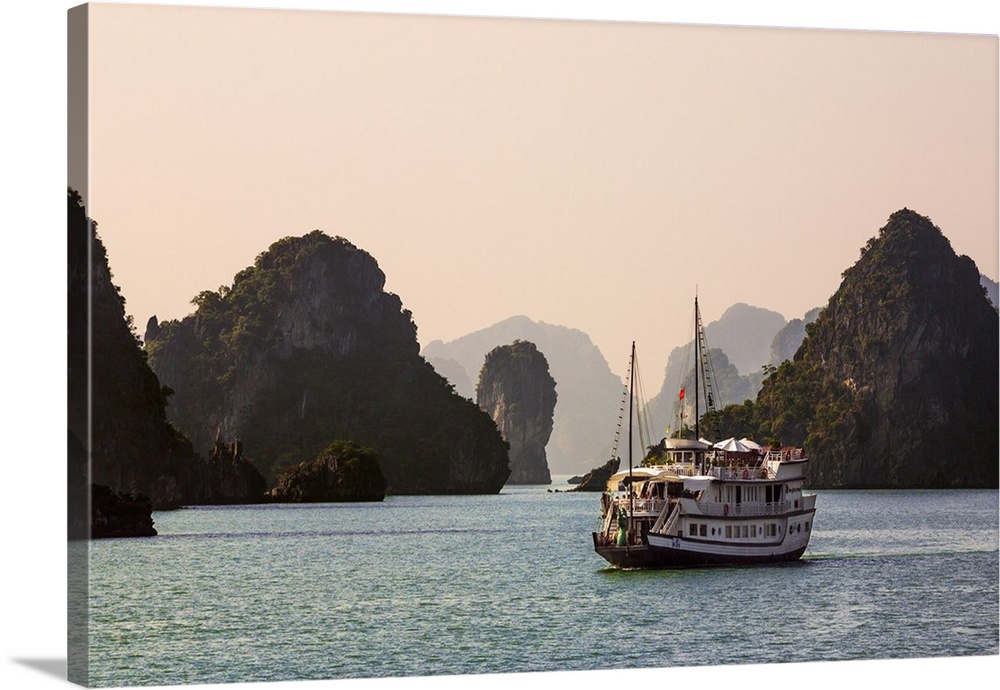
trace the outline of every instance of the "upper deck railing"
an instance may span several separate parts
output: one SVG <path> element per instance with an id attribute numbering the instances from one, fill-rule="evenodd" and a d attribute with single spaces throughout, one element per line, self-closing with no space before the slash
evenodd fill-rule
<path id="1" fill-rule="evenodd" d="M 616 500 L 619 509 L 627 514 L 631 512 L 632 516 L 654 516 L 659 514 L 666 502 L 664 499 L 654 498 L 642 498 L 636 497 L 631 499 L 627 496 L 620 496 Z"/>
<path id="2" fill-rule="evenodd" d="M 692 500 L 687 505 L 688 514 L 721 517 L 782 515 L 797 507 L 792 501 L 784 500 L 773 502 L 748 502 L 727 504 L 720 502 L 700 502 Z M 619 497 L 616 501 L 619 511 L 637 517 L 652 517 L 660 515 L 666 503 L 664 499 L 650 498 L 633 498 L 631 505 L 628 497 Z"/>
<path id="3" fill-rule="evenodd" d="M 711 465 L 706 469 L 706 474 L 718 479 L 729 480 L 777 479 L 777 469 L 780 462 L 785 462 L 805 459 L 801 449 L 775 449 L 756 456 L 744 453 L 730 454 L 719 452 L 710 460 Z"/>
<path id="4" fill-rule="evenodd" d="M 791 501 L 781 500 L 783 501 L 760 503 L 736 503 L 732 504 L 718 503 L 697 503 L 697 509 L 701 515 L 718 517 L 749 516 L 762 516 L 781 515 L 790 511 L 794 505 Z"/>
<path id="5" fill-rule="evenodd" d="M 778 461 L 782 460 L 786 461 L 797 460 L 801 460 L 805 457 L 802 449 L 796 448 L 784 450 L 780 449 L 770 449 L 764 459 L 768 461 Z"/>
<path id="6" fill-rule="evenodd" d="M 728 480 L 739 480 L 766 479 L 772 476 L 765 465 L 755 465 L 751 466 L 716 466 L 708 468 L 708 474 L 714 478 Z"/>

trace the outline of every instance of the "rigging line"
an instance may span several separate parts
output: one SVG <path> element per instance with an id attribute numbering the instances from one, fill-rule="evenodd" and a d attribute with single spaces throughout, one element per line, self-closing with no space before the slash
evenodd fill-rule
<path id="1" fill-rule="evenodd" d="M 644 415 L 647 403 L 643 387 L 641 373 L 637 354 L 634 359 L 635 383 L 634 388 L 637 406 L 637 422 L 640 445 L 642 449 L 646 448 L 649 434 L 648 424 L 644 423 L 649 417 Z"/>
<path id="2" fill-rule="evenodd" d="M 723 405 L 723 400 L 721 397 L 721 390 L 717 384 L 718 380 L 714 366 L 714 361 L 711 357 L 710 351 L 709 353 L 709 366 L 712 378 L 715 383 L 715 409 L 720 409 Z"/>
<path id="3" fill-rule="evenodd" d="M 653 426 L 651 422 L 649 400 L 646 395 L 639 365 L 638 357 L 636 357 L 636 375 L 637 389 L 639 393 L 639 420 L 640 438 L 642 445 L 644 459 L 646 450 L 655 443 L 653 435 Z"/>
<path id="4" fill-rule="evenodd" d="M 705 409 L 707 413 L 715 409 L 715 393 L 714 388 L 715 374 L 710 352 L 704 327 L 699 313 L 697 319 L 698 324 L 697 331 L 697 337 L 701 350 L 701 354 L 699 364 L 701 368 L 702 378 L 702 389 L 706 396 L 706 404 Z"/>
<path id="5" fill-rule="evenodd" d="M 611 461 L 619 458 L 618 452 L 621 432 L 625 413 L 625 405 L 628 399 L 629 391 L 629 386 L 628 382 L 631 377 L 631 371 L 632 363 L 630 359 L 627 369 L 626 382 L 623 388 L 622 400 L 621 400 L 618 419 L 611 452 Z"/>
<path id="6" fill-rule="evenodd" d="M 711 357 L 710 350 L 707 343 L 707 334 L 705 337 L 705 349 L 707 357 L 708 367 L 705 377 L 707 381 L 710 372 L 712 385 L 717 388 L 717 379 L 714 367 L 714 362 Z M 706 407 L 706 412 L 719 410 L 722 406 L 719 389 L 713 390 L 714 398 L 711 405 Z M 717 415 L 712 430 L 716 439 L 719 440 L 721 436 L 721 431 L 718 422 Z"/>
<path id="7" fill-rule="evenodd" d="M 639 435 L 640 445 L 643 443 L 643 431 L 641 421 L 641 416 L 640 389 L 641 384 L 639 377 L 638 358 L 636 354 L 633 354 L 633 375 L 632 380 L 633 398 L 636 404 L 637 412 L 636 411 L 637 423 L 637 431 Z M 633 345 L 633 353 L 636 352 Z"/>

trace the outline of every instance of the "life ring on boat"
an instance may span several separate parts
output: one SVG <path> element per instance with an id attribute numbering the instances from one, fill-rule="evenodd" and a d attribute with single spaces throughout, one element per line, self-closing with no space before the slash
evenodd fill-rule
<path id="1" fill-rule="evenodd" d="M 723 511 L 725 516 L 728 516 L 729 512 L 729 507 L 727 502 L 724 506 Z"/>
<path id="2" fill-rule="evenodd" d="M 743 473 L 742 475 L 743 479 L 748 479 L 750 475 L 749 474 L 749 470 L 746 468 L 744 468 Z"/>

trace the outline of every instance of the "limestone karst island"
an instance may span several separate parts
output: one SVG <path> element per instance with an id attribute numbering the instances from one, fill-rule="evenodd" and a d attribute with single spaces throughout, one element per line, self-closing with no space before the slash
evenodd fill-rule
<path id="1" fill-rule="evenodd" d="M 175 322 L 150 319 L 141 338 L 126 311 L 95 223 L 89 220 L 78 193 L 68 193 L 69 381 L 69 473 L 71 502 L 90 504 L 90 523 L 71 512 L 70 534 L 79 538 L 156 534 L 150 511 L 184 506 L 275 501 L 378 501 L 389 495 L 498 493 L 508 483 L 548 484 L 553 480 L 546 448 L 569 448 L 563 441 L 603 431 L 606 391 L 621 384 L 598 366 L 589 389 L 565 370 L 560 348 L 505 333 L 478 345 L 466 366 L 478 369 L 474 403 L 470 377 L 455 365 L 450 381 L 419 352 L 415 319 L 401 297 L 384 291 L 385 277 L 375 258 L 345 239 L 316 231 L 275 241 L 226 286 L 194 296 L 195 312 Z M 704 420 L 727 436 L 748 436 L 805 447 L 811 459 L 807 484 L 815 488 L 911 488 L 998 487 L 998 316 L 971 258 L 956 255 L 942 231 L 922 215 L 905 208 L 893 214 L 844 272 L 839 290 L 809 318 L 772 336 L 785 357 L 752 380 L 731 377 L 738 401 Z M 599 447 L 588 457 L 570 458 L 596 470 L 615 471 Z M 456 363 L 438 343 L 437 367 L 444 370 Z"/>

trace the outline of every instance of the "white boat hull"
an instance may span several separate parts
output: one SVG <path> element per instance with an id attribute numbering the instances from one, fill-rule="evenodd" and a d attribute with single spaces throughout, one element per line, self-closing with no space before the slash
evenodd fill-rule
<path id="1" fill-rule="evenodd" d="M 594 535 L 595 551 L 614 566 L 624 568 L 675 568 L 713 566 L 730 566 L 787 562 L 799 560 L 807 548 L 811 529 L 785 532 L 781 540 L 743 540 L 736 542 L 703 537 L 649 533 L 644 535 L 641 545 L 619 546 L 601 544 L 598 535 Z M 788 517 L 793 517 L 810 524 L 815 510 L 807 510 Z"/>

